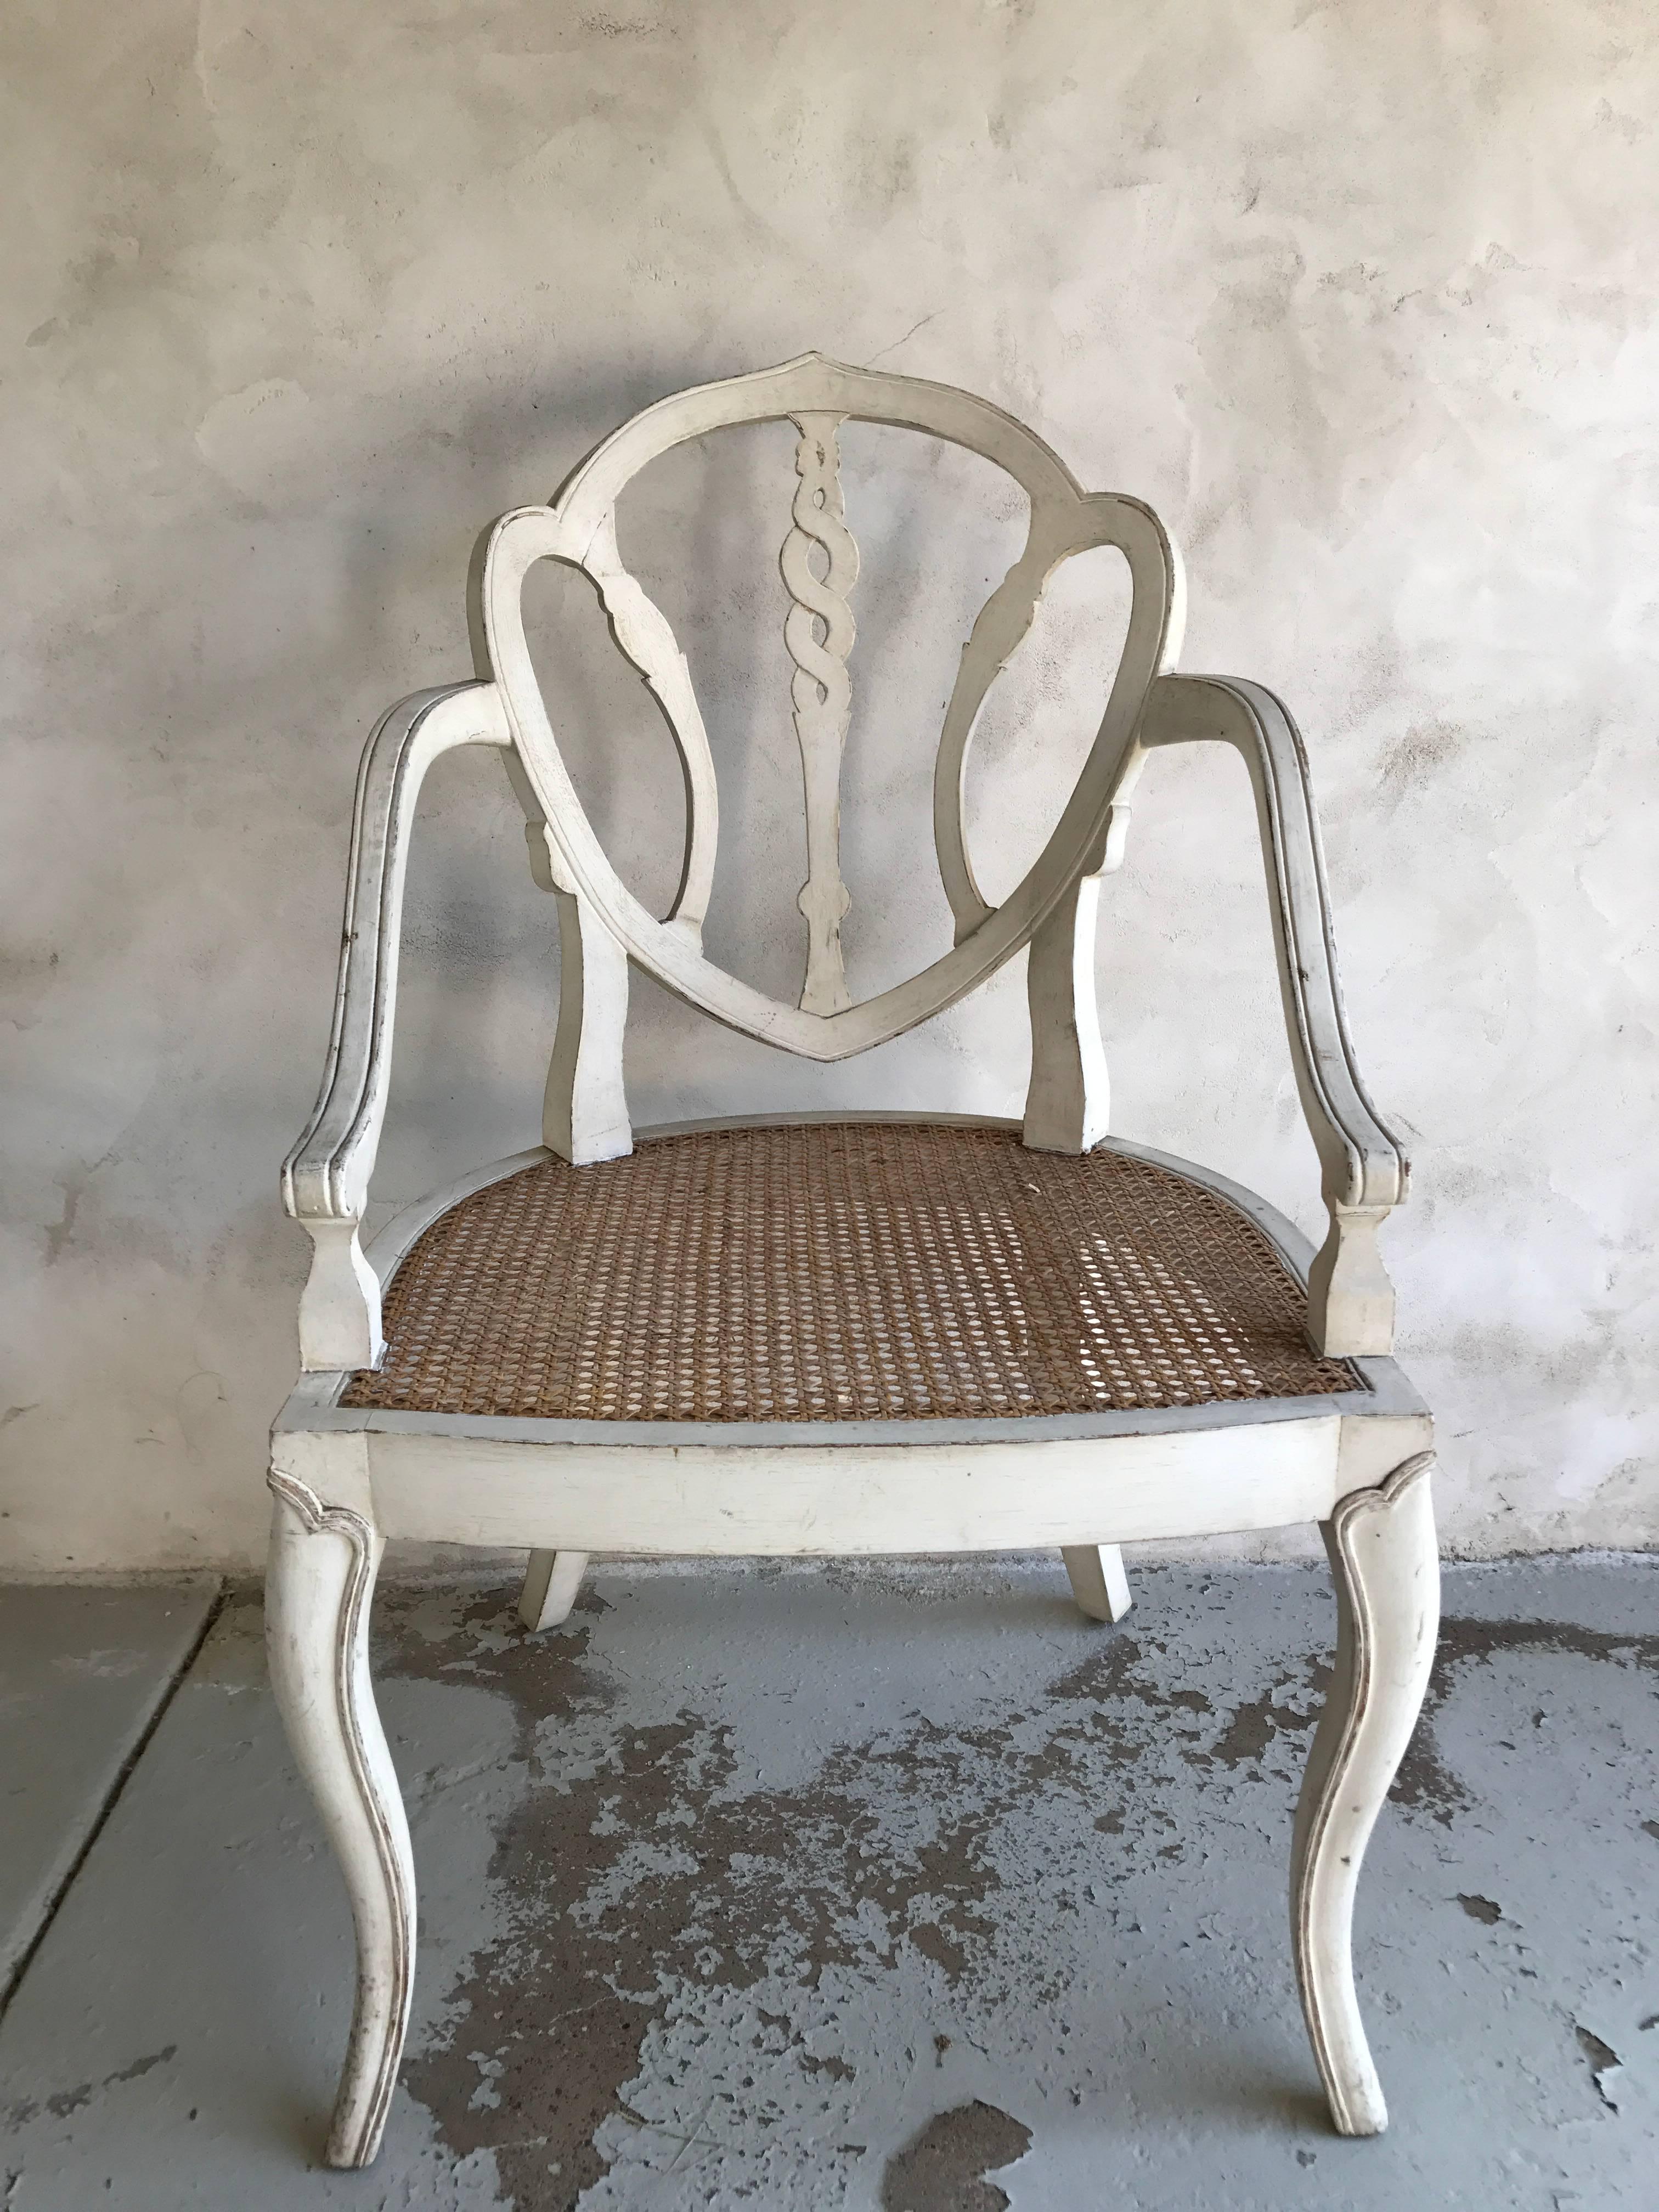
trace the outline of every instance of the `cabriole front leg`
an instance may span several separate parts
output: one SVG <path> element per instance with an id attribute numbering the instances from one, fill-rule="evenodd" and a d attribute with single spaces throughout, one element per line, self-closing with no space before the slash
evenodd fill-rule
<path id="1" fill-rule="evenodd" d="M 1291 1922 L 1297 1979 L 1309 2034 L 1337 2130 L 1346 2136 L 1375 2135 L 1387 2125 L 1387 2108 L 1358 2013 L 1352 1965 L 1352 1921 L 1358 1871 L 1372 1827 L 1415 1726 L 1430 1674 L 1439 1618 L 1439 1568 L 1431 1493 L 1431 1454 L 1407 1460 L 1382 1486 L 1344 1497 L 1322 1529 L 1339 1601 L 1339 1639 L 1334 1677 L 1311 1749 L 1298 1808 L 1292 1854 Z"/>
<path id="2" fill-rule="evenodd" d="M 355 1923 L 357 1959 L 356 1995 L 349 2043 L 325 2154 L 334 2167 L 366 2166 L 377 2153 L 389 2110 L 410 2015 L 415 1942 L 415 1891 L 412 1857 L 401 1796 L 374 1701 L 368 1661 L 368 1617 L 382 1540 L 362 1513 L 324 1504 L 305 1483 L 275 1469 L 269 1477 L 275 1500 L 266 1589 L 266 1632 L 270 1676 L 293 1750 L 345 1877 Z"/>

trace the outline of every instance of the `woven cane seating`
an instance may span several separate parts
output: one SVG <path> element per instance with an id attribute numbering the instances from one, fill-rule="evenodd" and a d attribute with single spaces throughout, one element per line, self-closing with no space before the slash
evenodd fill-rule
<path id="1" fill-rule="evenodd" d="M 1406 1189 L 1407 1161 L 1360 1084 L 1337 981 L 1331 914 L 1303 740 L 1278 699 L 1247 680 L 1176 675 L 1183 602 L 1179 559 L 1156 515 L 1133 498 L 1085 492 L 1046 443 L 969 393 L 808 356 L 659 401 L 599 445 L 548 505 L 515 508 L 486 532 L 472 575 L 477 675 L 404 700 L 369 737 L 357 783 L 335 1020 L 316 1110 L 283 1169 L 284 1203 L 313 1243 L 300 1313 L 301 1376 L 273 1431 L 267 1623 L 272 1677 L 294 1747 L 347 1881 L 357 1938 L 357 2002 L 326 2156 L 341 2166 L 373 2160 L 391 2108 L 414 1987 L 415 1882 L 407 1825 L 368 1676 L 368 1610 L 388 1537 L 527 1552 L 520 1619 L 536 1634 L 563 1620 L 593 1554 L 821 1554 L 1059 1550 L 1084 1614 L 1109 1626 L 1130 1607 L 1121 1545 L 1312 1524 L 1322 1529 L 1339 1601 L 1337 1660 L 1304 1781 L 1291 1853 L 1292 1956 L 1315 2061 L 1338 2130 L 1374 2135 L 1387 2114 L 1354 1996 L 1350 1925 L 1360 1859 L 1422 1700 L 1438 1620 L 1429 1415 L 1391 1358 L 1395 1305 L 1376 1237 Z M 1109 1132 L 1092 961 L 1101 888 L 1123 856 L 1130 789 L 1161 748 L 1207 740 L 1233 745 L 1249 768 L 1290 1047 L 1330 1224 L 1320 1249 L 1254 1194 Z M 969 448 L 1006 471 L 1027 502 L 1025 545 L 971 624 L 933 759 L 933 843 L 955 938 L 894 987 L 860 999 L 844 961 L 839 825 L 858 552 L 842 506 L 839 441 L 855 422 L 879 422 Z M 678 444 L 757 422 L 793 425 L 796 469 L 780 556 L 805 807 L 804 975 L 795 1004 L 769 996 L 708 957 L 702 933 L 718 858 L 718 780 L 690 674 L 667 621 L 623 562 L 616 503 L 638 471 Z M 525 817 L 532 873 L 558 907 L 559 1008 L 538 1147 L 475 1170 L 360 1243 L 389 1085 L 404 882 L 422 777 L 441 752 L 467 745 L 499 751 Z M 1032 1066 L 1020 1121 L 864 1111 L 634 1127 L 623 1063 L 632 969 L 732 1029 L 805 1060 L 842 1060 L 924 1023 L 1025 953 Z M 1121 555 L 1132 587 L 1127 633 L 1097 735 L 1046 846 L 1006 898 L 986 898 L 967 850 L 963 774 L 981 709 L 1058 566 L 1099 546 Z M 621 881 L 576 793 L 525 636 L 523 585 L 544 560 L 584 574 L 678 746 L 689 803 L 680 886 L 666 915 L 651 915 Z"/>
<path id="2" fill-rule="evenodd" d="M 682 1133 L 641 1144 L 630 1158 L 577 1170 L 556 1158 L 520 1170 L 459 1202 L 419 1237 L 388 1286 L 383 1365 L 356 1374 L 339 1402 L 350 1407 L 585 1420 L 796 1421 L 1054 1414 L 1206 1404 L 1353 1390 L 1353 1368 L 1314 1353 L 1305 1336 L 1306 1293 L 1262 1230 L 1217 1193 L 1149 1160 L 1103 1146 L 1076 1157 L 1030 1152 L 1017 1130 L 884 1122 L 800 1124 Z"/>

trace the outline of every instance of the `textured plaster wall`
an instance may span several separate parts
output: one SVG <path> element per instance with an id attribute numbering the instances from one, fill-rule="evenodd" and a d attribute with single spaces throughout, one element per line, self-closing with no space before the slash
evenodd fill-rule
<path id="1" fill-rule="evenodd" d="M 356 755 L 392 696 L 468 670 L 462 586 L 474 533 L 497 510 L 546 494 L 590 441 L 652 397 L 809 348 L 972 385 L 1034 422 L 1091 482 L 1151 499 L 1187 550 L 1193 607 L 1184 665 L 1260 677 L 1300 713 L 1322 791 L 1352 1012 L 1372 1088 L 1415 1152 L 1416 1195 L 1389 1232 L 1407 1364 L 1442 1414 L 1447 1534 L 1460 1551 L 1652 1542 L 1659 1416 L 1653 1120 L 1658 342 L 1651 232 L 1659 37 L 1645 5 L 1116 5 L 851 0 L 833 14 L 768 0 L 544 4 L 40 5 L 10 11 L 3 80 L 7 957 L 3 1563 L 44 1572 L 250 1559 L 262 1541 L 262 1432 L 291 1378 L 305 1242 L 276 1208 L 274 1171 L 313 1097 L 325 1032 Z M 1249 1179 L 1314 1228 L 1316 1181 L 1284 1051 L 1243 770 L 1209 750 L 1154 764 L 1102 918 L 1102 997 L 1121 1129 Z M 534 890 L 500 766 L 465 755 L 434 775 L 412 884 L 398 1065 L 378 1191 L 388 1203 L 534 1138 L 556 992 L 552 904 Z M 848 507 L 865 542 L 847 841 L 854 987 L 899 973 L 907 939 L 945 941 L 924 826 L 929 749 L 965 616 L 1007 555 L 1015 514 L 981 467 L 873 432 L 848 436 Z M 774 987 L 797 974 L 798 796 L 774 562 L 793 483 L 787 435 L 774 430 L 681 454 L 640 487 L 623 539 L 685 632 L 721 763 L 728 842 L 710 941 Z M 736 1041 L 640 984 L 629 1048 L 637 1117 L 818 1103 L 1018 1109 L 1025 1053 L 1020 969 L 913 1038 L 830 1072 Z M 974 807 L 988 878 L 1009 883 L 1056 811 L 1104 665 L 1084 574 L 1048 612 L 986 737 Z M 591 601 L 549 584 L 538 621 L 598 818 L 638 884 L 672 890 L 678 781 L 638 684 L 611 665 Z"/>

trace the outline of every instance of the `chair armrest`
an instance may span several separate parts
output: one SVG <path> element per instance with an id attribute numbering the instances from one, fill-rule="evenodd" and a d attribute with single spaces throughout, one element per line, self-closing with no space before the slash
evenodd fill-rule
<path id="1" fill-rule="evenodd" d="M 471 682 L 417 692 L 389 710 L 364 749 L 356 786 L 336 1006 L 322 1083 L 314 1112 L 281 1170 L 284 1207 L 312 1235 L 315 1249 L 300 1315 L 302 1369 L 331 1370 L 374 1365 L 383 1354 L 378 1282 L 362 1255 L 358 1233 L 384 1117 L 389 1079 L 404 886 L 409 844 L 421 783 L 430 763 L 442 752 L 466 744 L 511 744 L 503 705 L 494 684 Z"/>
<path id="2" fill-rule="evenodd" d="M 1349 1036 L 1339 978 L 1328 890 L 1307 760 L 1300 734 L 1283 703 L 1259 684 L 1227 678 L 1164 676 L 1151 689 L 1140 736 L 1147 747 L 1201 740 L 1231 743 L 1243 755 L 1255 791 L 1288 1036 L 1303 1109 L 1319 1156 L 1331 1231 L 1310 1273 L 1310 1329 L 1320 1350 L 1334 1356 L 1386 1355 L 1393 1344 L 1395 1296 L 1376 1249 L 1376 1231 L 1389 1212 L 1407 1196 L 1409 1162 L 1366 1095 Z"/>

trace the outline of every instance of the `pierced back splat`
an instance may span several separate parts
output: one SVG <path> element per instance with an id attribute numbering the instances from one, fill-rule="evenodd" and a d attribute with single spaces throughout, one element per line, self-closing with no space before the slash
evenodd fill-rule
<path id="1" fill-rule="evenodd" d="M 1048 1103 L 1030 1118 L 1028 1142 L 1073 1151 L 1088 1144 L 1102 1126 L 1103 1065 L 1094 1048 L 1089 887 L 1109 860 L 1109 838 L 1143 757 L 1139 724 L 1150 686 L 1178 652 L 1183 610 L 1179 559 L 1155 514 L 1133 499 L 1086 493 L 1044 441 L 992 404 L 951 387 L 805 356 L 781 366 L 676 394 L 637 415 L 587 456 L 549 507 L 516 509 L 494 526 L 476 576 L 484 655 L 509 723 L 536 851 L 571 912 L 595 989 L 565 992 L 576 1012 L 556 1050 L 546 1140 L 573 1159 L 605 1158 L 629 1143 L 620 1098 L 620 1042 L 629 960 L 677 995 L 737 1030 L 805 1058 L 843 1060 L 915 1027 L 974 989 L 1028 944 L 1034 945 L 1034 1085 Z M 939 872 L 957 921 L 955 946 L 870 999 L 853 1000 L 843 969 L 839 930 L 848 903 L 839 856 L 840 781 L 848 720 L 857 550 L 844 520 L 837 433 L 849 419 L 907 428 L 976 452 L 1012 476 L 1031 503 L 1025 550 L 973 627 L 936 754 L 934 828 Z M 799 902 L 808 935 L 804 990 L 794 1006 L 757 990 L 703 955 L 699 928 L 713 867 L 717 821 L 712 757 L 684 663 L 667 623 L 619 562 L 615 535 L 615 503 L 632 477 L 659 453 L 726 426 L 782 421 L 795 424 L 797 488 L 780 563 L 791 602 L 785 629 L 805 804 L 807 869 Z M 1027 629 L 1047 576 L 1073 555 L 1101 544 L 1118 547 L 1129 566 L 1133 599 L 1122 653 L 1091 749 L 1046 846 L 1012 892 L 992 907 L 974 883 L 961 820 L 963 765 L 986 691 Z M 641 671 L 672 728 L 685 766 L 690 822 L 681 894 L 666 920 L 650 915 L 617 877 L 574 791 L 526 646 L 520 599 L 526 570 L 544 557 L 578 568 L 599 587 L 620 646 Z M 588 1087 L 606 1106 L 565 1112 L 563 1095 L 604 1060 L 614 1079 Z"/>
<path id="2" fill-rule="evenodd" d="M 802 760 L 808 873 L 797 902 L 807 925 L 807 962 L 799 1006 L 809 1013 L 834 1014 L 853 1004 L 845 980 L 839 931 L 851 899 L 841 873 L 839 850 L 841 767 L 850 714 L 851 692 L 847 662 L 856 631 L 848 598 L 860 570 L 857 544 L 845 525 L 836 432 L 842 416 L 827 413 L 804 413 L 793 417 L 799 433 L 794 464 L 800 483 L 792 507 L 793 525 L 781 550 L 780 568 L 793 603 L 785 623 L 785 641 L 795 667 L 791 684 L 794 726 Z M 815 551 L 823 558 L 822 575 L 811 566 Z"/>

